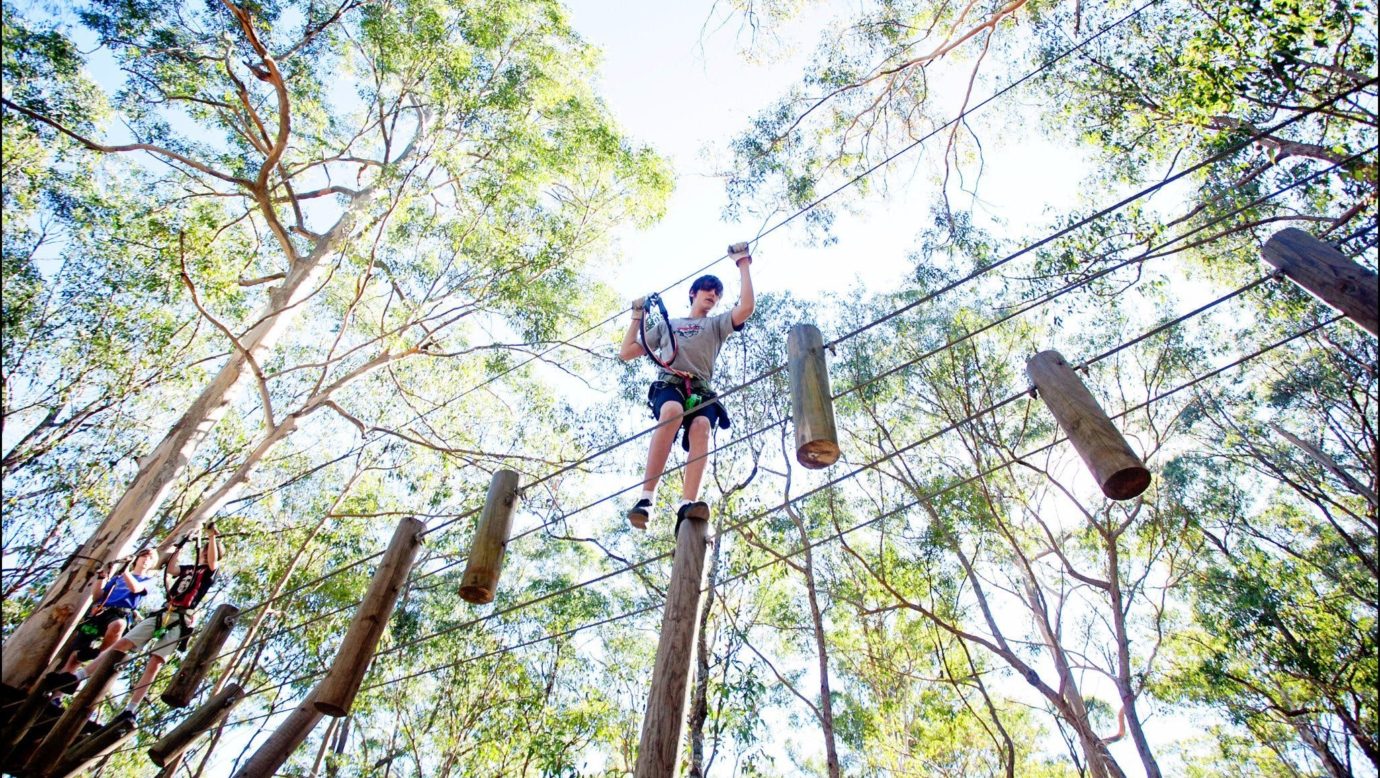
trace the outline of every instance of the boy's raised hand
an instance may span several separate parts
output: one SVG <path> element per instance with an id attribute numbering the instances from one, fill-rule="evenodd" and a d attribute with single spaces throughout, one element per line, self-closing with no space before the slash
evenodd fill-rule
<path id="1" fill-rule="evenodd" d="M 749 250 L 749 242 L 732 243 L 728 248 L 728 253 L 737 266 L 742 266 L 744 261 L 751 263 L 752 259 Z"/>

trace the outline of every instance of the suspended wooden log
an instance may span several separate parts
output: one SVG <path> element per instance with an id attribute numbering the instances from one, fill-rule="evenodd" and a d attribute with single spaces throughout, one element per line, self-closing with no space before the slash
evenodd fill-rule
<path id="1" fill-rule="evenodd" d="M 91 665 L 88 678 L 72 698 L 66 710 L 53 726 L 26 762 L 25 771 L 40 773 L 58 763 L 63 754 L 69 749 L 90 717 L 97 703 L 104 698 L 121 662 L 127 654 L 123 651 L 109 650 L 102 653 Z"/>
<path id="2" fill-rule="evenodd" d="M 494 598 L 501 572 L 502 563 L 511 528 L 512 518 L 517 500 L 518 474 L 511 470 L 499 470 L 493 474 L 484 507 L 479 520 L 459 592 L 461 597 L 470 603 L 483 604 L 491 602 Z"/>
<path id="3" fill-rule="evenodd" d="M 788 364 L 795 435 L 797 461 L 806 468 L 821 469 L 836 463 L 840 455 L 827 367 L 821 333 L 814 325 L 801 323 L 793 326 L 788 335 Z"/>
<path id="4" fill-rule="evenodd" d="M 263 778 L 277 774 L 279 768 L 306 739 L 323 715 L 315 706 L 314 697 L 320 688 L 319 684 L 284 721 L 253 755 L 241 767 L 235 774 L 233 778 Z"/>
<path id="5" fill-rule="evenodd" d="M 697 516 L 688 516 L 678 527 L 670 584 L 667 592 L 651 687 L 641 733 L 639 752 L 635 770 L 636 778 L 658 778 L 673 775 L 678 763 L 690 668 L 695 649 L 699 606 L 709 522 Z"/>
<path id="6" fill-rule="evenodd" d="M 375 574 L 372 583 L 345 636 L 327 676 L 320 682 L 315 693 L 315 709 L 327 715 L 338 717 L 348 714 L 368 666 L 387 624 L 420 545 L 425 523 L 409 516 L 401 521 Z"/>
<path id="7" fill-rule="evenodd" d="M 212 696 L 152 746 L 148 751 L 151 760 L 160 767 L 165 766 L 172 760 L 183 752 L 194 739 L 220 722 L 245 694 L 240 684 L 230 683 L 220 692 Z"/>
<path id="8" fill-rule="evenodd" d="M 1105 495 L 1116 500 L 1132 499 L 1145 491 L 1151 480 L 1150 474 L 1093 396 L 1059 352 L 1049 350 L 1038 353 L 1027 362 L 1027 372 L 1041 398 L 1088 467 Z"/>
<path id="9" fill-rule="evenodd" d="M 45 778 L 62 778 L 83 773 L 120 747 L 131 738 L 137 728 L 133 719 L 117 719 L 97 732 L 78 741 L 67 753 L 60 764 L 44 774 Z"/>
<path id="10" fill-rule="evenodd" d="M 182 708 L 189 704 L 201 682 L 209 671 L 212 663 L 219 654 L 237 621 L 241 609 L 229 603 L 218 606 L 199 633 L 166 690 L 161 694 L 161 698 L 169 707 Z"/>
<path id="11" fill-rule="evenodd" d="M 1297 228 L 1286 228 L 1274 234 L 1266 243 L 1262 252 L 1264 259 L 1292 281 L 1322 301 L 1340 312 L 1374 336 L 1380 337 L 1380 284 L 1375 273 L 1346 257 L 1334 247 Z"/>

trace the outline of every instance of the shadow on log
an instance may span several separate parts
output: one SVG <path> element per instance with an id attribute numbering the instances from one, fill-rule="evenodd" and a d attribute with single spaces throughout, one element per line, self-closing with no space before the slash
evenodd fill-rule
<path id="1" fill-rule="evenodd" d="M 107 650 L 92 665 L 88 677 L 81 688 L 73 697 L 66 710 L 43 739 L 25 764 L 24 771 L 38 774 L 58 763 L 81 732 L 95 707 L 105 696 L 120 664 L 126 655 L 123 651 Z"/>
<path id="2" fill-rule="evenodd" d="M 678 762 L 682 728 L 686 718 L 686 702 L 689 672 L 695 650 L 699 608 L 708 532 L 708 522 L 697 516 L 688 516 L 678 527 L 670 584 L 667 592 L 651 687 L 643 722 L 635 774 L 636 778 L 660 778 L 673 775 Z"/>
<path id="3" fill-rule="evenodd" d="M 44 774 L 45 778 L 62 778 L 83 773 L 119 748 L 132 737 L 136 729 L 135 722 L 131 719 L 117 719 L 97 732 L 77 742 L 67 753 L 60 764 L 50 771 Z"/>

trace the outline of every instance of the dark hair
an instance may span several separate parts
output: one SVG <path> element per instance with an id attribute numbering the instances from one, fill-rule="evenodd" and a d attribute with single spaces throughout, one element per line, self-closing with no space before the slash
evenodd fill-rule
<path id="1" fill-rule="evenodd" d="M 692 284 L 690 288 L 689 295 L 692 302 L 696 292 L 703 290 L 712 290 L 717 294 L 722 295 L 723 291 L 723 284 L 716 276 L 707 274 L 699 277 Z"/>

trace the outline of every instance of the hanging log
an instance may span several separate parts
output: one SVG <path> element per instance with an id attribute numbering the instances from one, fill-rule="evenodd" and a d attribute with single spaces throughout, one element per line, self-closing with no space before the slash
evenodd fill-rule
<path id="1" fill-rule="evenodd" d="M 636 778 L 658 778 L 673 775 L 678 763 L 682 729 L 686 716 L 685 707 L 690 668 L 694 653 L 708 529 L 708 522 L 696 516 L 688 516 L 678 528 L 670 584 L 667 592 L 650 693 L 644 717 L 635 774 Z"/>
<path id="2" fill-rule="evenodd" d="M 121 662 L 127 654 L 123 651 L 109 650 L 102 653 L 91 665 L 88 678 L 72 698 L 66 710 L 28 759 L 25 768 L 27 772 L 41 772 L 58 762 L 80 733 L 98 702 L 104 698 Z"/>
<path id="3" fill-rule="evenodd" d="M 166 690 L 161 695 L 162 701 L 172 708 L 185 708 L 196 693 L 198 687 L 210 669 L 212 663 L 219 654 L 235 625 L 240 611 L 238 607 L 230 604 L 219 605 L 199 633 Z"/>
<path id="4" fill-rule="evenodd" d="M 1150 474 L 1093 396 L 1059 352 L 1050 350 L 1038 353 L 1027 362 L 1027 371 L 1039 394 L 1092 473 L 1104 494 L 1111 499 L 1124 500 L 1136 497 L 1148 488 L 1151 478 Z"/>
<path id="5" fill-rule="evenodd" d="M 182 753 L 194 739 L 220 722 L 245 694 L 240 684 L 230 683 L 220 692 L 212 696 L 152 746 L 148 751 L 151 760 L 160 767 L 165 766 L 173 759 Z"/>
<path id="6" fill-rule="evenodd" d="M 83 773 L 119 748 L 132 737 L 136 729 L 135 722 L 131 719 L 117 719 L 97 732 L 77 742 L 67 753 L 60 764 L 50 771 L 44 773 L 45 778 L 62 778 Z"/>
<path id="7" fill-rule="evenodd" d="M 459 592 L 462 599 L 475 604 L 486 604 L 494 599 L 501 572 L 502 563 L 511 528 L 513 514 L 517 501 L 518 474 L 511 470 L 499 470 L 493 474 L 484 507 L 479 520 Z"/>
<path id="8" fill-rule="evenodd" d="M 1262 252 L 1264 259 L 1292 281 L 1328 305 L 1337 310 L 1374 336 L 1380 337 L 1380 284 L 1375 273 L 1346 257 L 1334 247 L 1297 228 L 1286 228 L 1276 233 L 1266 242 Z"/>
<path id="9" fill-rule="evenodd" d="M 827 365 L 821 332 L 813 325 L 801 323 L 793 326 L 788 335 L 788 364 L 795 435 L 797 461 L 806 468 L 821 469 L 834 464 L 840 457 Z"/>
<path id="10" fill-rule="evenodd" d="M 280 767 L 305 740 L 323 715 L 315 706 L 314 697 L 320 688 L 319 684 L 259 748 L 241 767 L 235 774 L 233 778 L 260 778 L 276 775 Z"/>
<path id="11" fill-rule="evenodd" d="M 327 676 L 320 682 L 315 693 L 316 711 L 335 717 L 348 714 L 379 641 L 382 636 L 420 545 L 425 523 L 409 516 L 401 521 L 375 574 L 372 583 L 345 636 Z"/>

